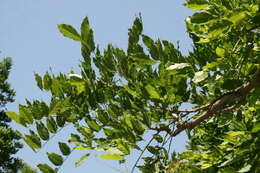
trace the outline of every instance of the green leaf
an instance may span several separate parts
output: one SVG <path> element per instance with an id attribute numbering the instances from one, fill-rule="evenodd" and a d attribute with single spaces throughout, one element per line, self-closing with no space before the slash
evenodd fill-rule
<path id="1" fill-rule="evenodd" d="M 37 82 L 37 85 L 42 91 L 43 87 L 43 82 L 41 76 L 40 76 L 36 73 L 34 73 L 36 82 Z"/>
<path id="2" fill-rule="evenodd" d="M 44 173 L 56 173 L 56 171 L 48 165 L 46 164 L 38 164 L 37 167 Z"/>
<path id="3" fill-rule="evenodd" d="M 41 139 L 46 141 L 47 140 L 49 139 L 49 131 L 48 130 L 42 122 L 37 122 L 36 125 L 37 130 L 39 135 Z"/>
<path id="4" fill-rule="evenodd" d="M 214 37 L 220 37 L 224 35 L 228 32 L 232 25 L 232 23 L 226 20 L 222 20 L 220 21 L 215 23 L 209 28 L 208 32 L 208 36 L 213 38 Z"/>
<path id="5" fill-rule="evenodd" d="M 194 83 L 198 83 L 204 80 L 208 77 L 208 72 L 204 71 L 198 71 L 200 72 L 196 72 L 192 80 Z"/>
<path id="6" fill-rule="evenodd" d="M 10 119 L 15 121 L 16 123 L 21 125 L 25 127 L 26 127 L 26 123 L 25 122 L 17 113 L 13 112 L 6 112 L 6 114 Z"/>
<path id="7" fill-rule="evenodd" d="M 250 165 L 248 165 L 244 167 L 237 172 L 242 173 L 250 171 L 250 170 L 252 166 Z"/>
<path id="8" fill-rule="evenodd" d="M 177 63 L 173 65 L 172 65 L 165 69 L 168 70 L 177 70 L 182 69 L 186 67 L 190 67 L 191 65 L 188 63 Z"/>
<path id="9" fill-rule="evenodd" d="M 47 127 L 50 132 L 55 134 L 57 131 L 57 126 L 55 120 L 51 117 L 47 117 L 46 121 Z"/>
<path id="10" fill-rule="evenodd" d="M 81 37 L 82 41 L 81 39 L 82 44 L 84 44 L 87 48 L 89 52 L 93 51 L 95 47 L 94 43 L 93 32 L 89 25 L 88 17 L 85 17 L 83 20 L 82 24 L 81 25 Z"/>
<path id="11" fill-rule="evenodd" d="M 26 123 L 31 124 L 33 124 L 34 120 L 34 118 L 30 109 L 30 108 L 27 107 L 22 105 L 19 105 L 19 112 L 21 119 L 26 121 Z"/>
<path id="12" fill-rule="evenodd" d="M 59 144 L 60 152 L 61 150 L 62 154 L 66 156 L 70 154 L 71 152 L 70 147 L 65 143 L 61 142 L 57 143 Z"/>
<path id="13" fill-rule="evenodd" d="M 88 154 L 85 154 L 82 156 L 81 157 L 76 163 L 75 161 L 75 167 L 77 167 L 81 165 L 84 161 L 86 159 L 90 156 L 90 153 L 86 153 Z"/>
<path id="14" fill-rule="evenodd" d="M 241 135 L 245 135 L 245 131 L 228 131 L 230 132 L 226 132 L 226 134 L 232 137 L 238 136 Z"/>
<path id="15" fill-rule="evenodd" d="M 160 99 L 160 96 L 153 86 L 149 85 L 145 86 L 146 91 L 149 93 L 150 97 L 156 99 Z"/>
<path id="16" fill-rule="evenodd" d="M 260 122 L 258 122 L 254 124 L 252 129 L 252 133 L 258 133 L 256 132 L 260 131 Z"/>
<path id="17" fill-rule="evenodd" d="M 155 155 L 158 155 L 159 153 L 159 152 L 158 148 L 157 148 L 153 146 L 148 146 L 147 149 L 149 152 Z"/>
<path id="18" fill-rule="evenodd" d="M 127 142 L 126 142 L 121 139 L 116 139 L 117 147 L 120 151 L 121 151 L 126 155 L 128 155 L 130 152 L 130 147 Z"/>
<path id="19" fill-rule="evenodd" d="M 184 5 L 184 6 L 190 9 L 195 11 L 198 10 L 202 10 L 210 7 L 210 6 L 206 0 L 187 0 L 186 4 L 185 2 Z"/>
<path id="20" fill-rule="evenodd" d="M 227 19 L 228 20 L 235 24 L 239 24 L 246 16 L 246 12 L 244 11 L 236 11 L 232 13 Z"/>
<path id="21" fill-rule="evenodd" d="M 33 150 L 41 148 L 41 141 L 39 137 L 38 137 L 36 133 L 34 133 L 31 129 L 30 131 L 30 135 L 25 135 L 24 140 Z"/>
<path id="22" fill-rule="evenodd" d="M 74 29 L 71 25 L 65 24 L 59 24 L 58 27 L 59 30 L 63 35 L 64 36 L 68 38 L 72 39 L 76 41 L 81 41 L 81 37 L 80 36 L 76 30 L 77 29 Z"/>
<path id="23" fill-rule="evenodd" d="M 225 53 L 225 49 L 218 47 L 216 49 L 216 54 L 220 57 L 224 57 Z"/>
<path id="24" fill-rule="evenodd" d="M 211 20 L 215 19 L 216 18 L 207 12 L 199 12 L 201 13 L 196 13 L 190 17 L 190 19 L 191 23 L 198 24 L 205 24 L 211 22 Z"/>
<path id="25" fill-rule="evenodd" d="M 163 137 L 162 137 L 158 134 L 154 134 L 153 137 L 157 142 L 162 143 L 163 141 Z"/>
<path id="26" fill-rule="evenodd" d="M 43 78 L 43 88 L 46 90 L 50 90 L 52 85 L 52 79 L 48 72 L 46 72 Z"/>
<path id="27" fill-rule="evenodd" d="M 66 118 L 63 116 L 65 115 L 59 114 L 56 116 L 56 121 L 58 126 L 61 127 L 63 127 L 64 126 L 66 122 Z"/>
<path id="28" fill-rule="evenodd" d="M 91 128 L 93 130 L 98 132 L 100 129 L 100 127 L 95 121 L 89 120 L 87 121 L 86 121 L 90 129 Z"/>
<path id="29" fill-rule="evenodd" d="M 122 155 L 114 154 L 101 154 L 103 155 L 99 155 L 98 157 L 103 159 L 116 160 L 124 160 L 124 157 L 120 156 Z"/>
<path id="30" fill-rule="evenodd" d="M 131 56 L 129 57 L 134 60 L 138 63 L 139 63 L 143 65 L 152 65 L 156 64 L 156 61 L 155 61 L 151 59 L 147 59 L 139 57 Z"/>
<path id="31" fill-rule="evenodd" d="M 63 160 L 62 156 L 59 155 L 55 153 L 47 153 L 49 159 L 54 165 L 58 166 L 62 165 L 64 160 Z"/>
<path id="32" fill-rule="evenodd" d="M 140 97 L 138 93 L 135 91 L 131 89 L 130 89 L 128 85 L 124 85 L 123 87 L 127 90 L 128 93 L 132 95 L 132 96 L 137 98 Z"/>
<path id="33" fill-rule="evenodd" d="M 73 149 L 80 150 L 92 150 L 93 148 L 93 147 L 79 146 L 78 146 Z"/>
<path id="34" fill-rule="evenodd" d="M 26 143 L 31 149 L 36 150 L 34 149 L 39 149 L 40 147 L 36 144 L 34 143 L 32 139 L 31 139 L 29 135 L 25 135 L 25 137 L 23 138 Z"/>

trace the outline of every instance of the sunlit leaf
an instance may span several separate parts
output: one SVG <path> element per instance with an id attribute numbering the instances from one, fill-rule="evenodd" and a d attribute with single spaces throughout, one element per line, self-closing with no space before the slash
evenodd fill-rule
<path id="1" fill-rule="evenodd" d="M 176 70 L 183 69 L 183 68 L 191 66 L 189 63 L 177 63 L 173 65 L 172 65 L 165 69 L 168 70 Z"/>
<path id="2" fill-rule="evenodd" d="M 76 163 L 75 161 L 75 167 L 77 167 L 81 165 L 85 160 L 86 159 L 91 155 L 88 153 L 86 154 L 85 154 L 82 156 L 80 158 Z"/>
<path id="3" fill-rule="evenodd" d="M 249 172 L 252 166 L 250 165 L 248 165 L 244 167 L 238 171 L 240 173 Z"/>
<path id="4" fill-rule="evenodd" d="M 253 134 L 254 133 L 258 133 L 256 132 L 260 131 L 260 122 L 256 122 L 258 123 L 255 123 L 252 129 Z"/>
<path id="5" fill-rule="evenodd" d="M 145 88 L 148 93 L 149 93 L 150 97 L 156 99 L 160 99 L 160 95 L 159 94 L 155 89 L 153 86 L 149 85 L 148 84 Z"/>
<path id="6" fill-rule="evenodd" d="M 204 80 L 208 77 L 208 72 L 204 71 L 198 71 L 200 72 L 196 72 L 192 80 L 194 83 L 198 83 Z"/>
<path id="7" fill-rule="evenodd" d="M 185 6 L 190 9 L 195 11 L 196 10 L 202 10 L 206 8 L 209 8 L 210 7 L 209 3 L 205 0 L 187 0 L 185 4 L 184 2 L 184 6 Z"/>
<path id="8" fill-rule="evenodd" d="M 114 154 L 101 154 L 103 155 L 99 155 L 98 157 L 103 159 L 116 160 L 124 160 L 124 157 L 120 156 L 122 155 Z"/>
<path id="9" fill-rule="evenodd" d="M 234 12 L 226 19 L 234 23 L 235 24 L 241 23 L 239 22 L 242 21 L 246 16 L 246 12 L 244 11 L 236 11 Z"/>
<path id="10" fill-rule="evenodd" d="M 74 29 L 71 25 L 65 24 L 59 24 L 58 27 L 59 31 L 63 34 L 63 36 L 70 38 L 76 41 L 81 41 L 81 37 L 80 36 L 76 30 L 77 29 Z"/>

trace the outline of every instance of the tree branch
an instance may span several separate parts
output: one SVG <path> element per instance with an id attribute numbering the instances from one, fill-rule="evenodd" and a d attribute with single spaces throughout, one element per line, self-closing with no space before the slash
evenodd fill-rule
<path id="1" fill-rule="evenodd" d="M 199 110 L 206 109 L 207 107 L 207 111 L 205 112 L 196 119 L 190 122 L 185 122 L 174 131 L 171 132 L 171 135 L 174 136 L 178 135 L 181 132 L 186 129 L 192 130 L 194 128 L 206 119 L 211 116 L 221 111 L 227 112 L 237 108 L 238 107 L 242 104 L 245 97 L 251 90 L 259 86 L 260 86 L 260 70 L 258 70 L 255 75 L 253 79 L 250 81 L 237 88 L 232 92 L 227 93 L 214 100 L 209 104 L 207 104 L 199 108 L 197 108 L 197 111 L 193 111 L 193 112 L 197 112 Z M 230 102 L 230 101 L 235 99 L 238 98 L 241 100 L 238 103 L 223 110 L 222 110 L 224 106 Z M 188 110 L 185 112 L 192 112 L 192 110 Z"/>

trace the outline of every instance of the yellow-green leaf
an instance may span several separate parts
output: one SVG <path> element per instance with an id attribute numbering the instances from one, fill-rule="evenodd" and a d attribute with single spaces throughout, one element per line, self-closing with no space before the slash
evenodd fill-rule
<path id="1" fill-rule="evenodd" d="M 240 135 L 244 135 L 246 133 L 243 131 L 230 131 L 226 133 L 228 135 L 233 137 L 236 136 Z"/>
<path id="2" fill-rule="evenodd" d="M 90 153 L 86 153 L 88 154 L 85 154 L 82 156 L 81 157 L 76 163 L 75 161 L 75 167 L 77 167 L 81 165 L 84 161 L 86 159 L 90 156 Z"/>
<path id="3" fill-rule="evenodd" d="M 71 25 L 65 24 L 59 24 L 58 27 L 59 30 L 63 35 L 64 36 L 68 38 L 70 38 L 76 41 L 81 41 L 81 37 L 80 36 L 76 30 L 77 29 L 74 29 Z"/>
<path id="4" fill-rule="evenodd" d="M 103 155 L 99 155 L 98 157 L 103 159 L 116 160 L 124 160 L 124 157 L 120 156 L 122 155 L 114 154 L 101 154 Z"/>
<path id="5" fill-rule="evenodd" d="M 151 98 L 158 99 L 160 98 L 160 96 L 153 86 L 149 85 L 148 84 L 145 88 L 146 90 L 149 94 Z"/>

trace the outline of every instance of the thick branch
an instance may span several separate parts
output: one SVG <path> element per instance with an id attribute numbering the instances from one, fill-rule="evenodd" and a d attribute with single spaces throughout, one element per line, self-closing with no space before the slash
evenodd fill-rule
<path id="1" fill-rule="evenodd" d="M 256 86 L 260 86 L 260 70 L 258 70 L 256 74 L 252 80 L 244 84 L 233 91 L 234 92 L 227 93 L 223 95 L 211 102 L 213 104 L 208 104 L 206 105 L 207 109 L 207 111 L 205 112 L 196 119 L 190 122 L 188 122 L 184 123 L 181 127 L 177 128 L 175 131 L 171 132 L 171 135 L 174 136 L 178 135 L 181 132 L 186 129 L 192 130 L 192 129 L 198 125 L 203 121 L 212 115 L 221 111 L 225 105 L 229 103 L 230 101 L 235 99 L 238 98 L 240 99 L 240 102 L 237 104 L 229 107 L 223 110 L 224 111 L 226 112 L 234 109 L 238 107 L 242 104 L 242 98 L 246 98 L 245 97 L 252 89 L 258 87 Z M 203 108 L 206 106 L 202 106 Z"/>

